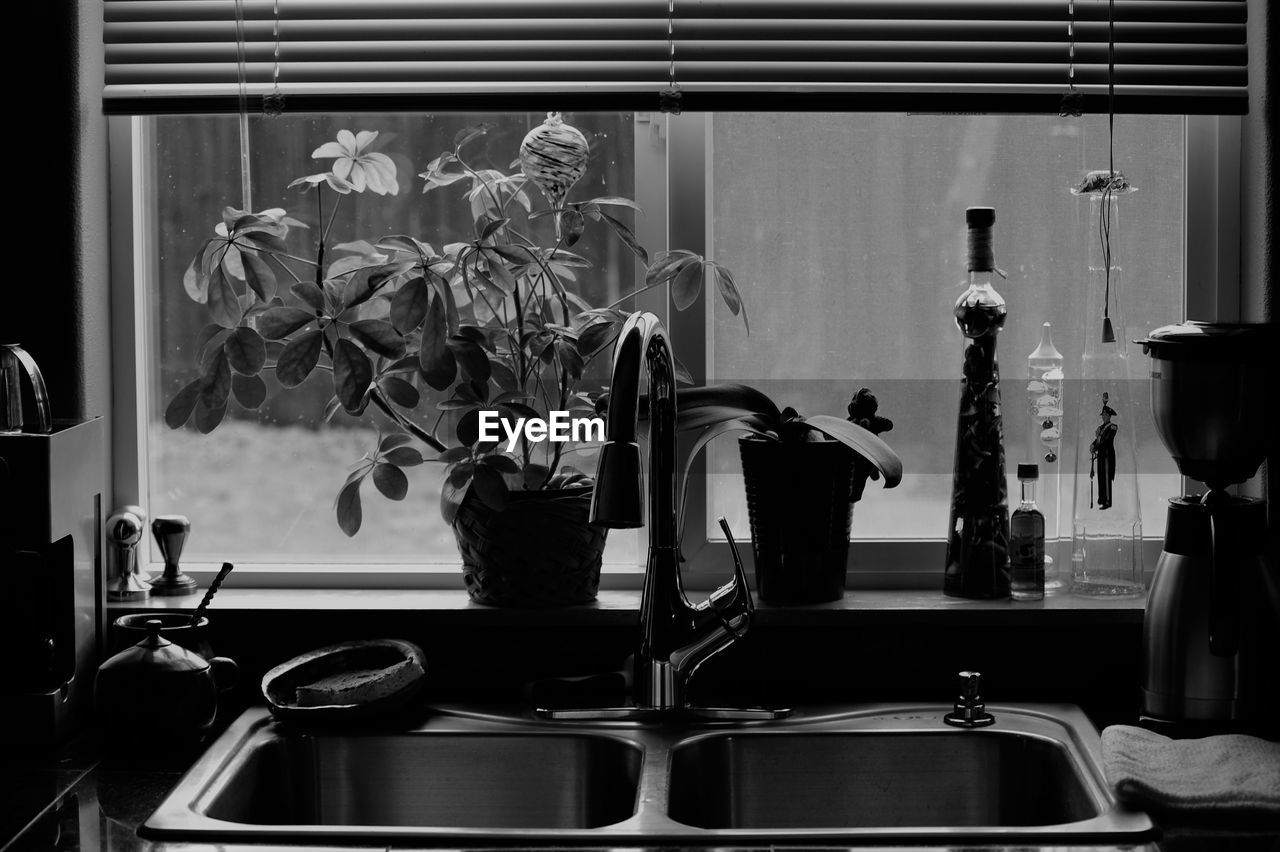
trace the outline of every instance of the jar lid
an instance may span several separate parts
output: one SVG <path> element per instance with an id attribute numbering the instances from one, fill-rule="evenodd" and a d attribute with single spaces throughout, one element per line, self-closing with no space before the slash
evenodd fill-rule
<path id="1" fill-rule="evenodd" d="M 1143 346 L 1144 352 L 1154 358 L 1165 360 L 1186 359 L 1236 362 L 1257 361 L 1273 357 L 1277 348 L 1277 325 L 1273 323 L 1214 323 L 1192 321 L 1161 327 L 1150 333 L 1147 338 L 1135 341 Z"/>
<path id="2" fill-rule="evenodd" d="M 1017 466 L 1017 478 L 1020 480 L 1034 480 L 1038 479 L 1039 473 L 1038 464 L 1034 463 L 1019 463 Z"/>

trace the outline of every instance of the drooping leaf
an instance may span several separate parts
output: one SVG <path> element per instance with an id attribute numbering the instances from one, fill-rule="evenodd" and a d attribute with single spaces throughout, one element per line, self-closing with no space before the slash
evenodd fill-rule
<path id="1" fill-rule="evenodd" d="M 401 469 L 393 464 L 384 462 L 375 465 L 372 472 L 372 478 L 377 489 L 387 498 L 396 501 L 403 500 L 407 494 L 408 488 L 408 478 Z"/>
<path id="2" fill-rule="evenodd" d="M 479 439 L 479 415 L 481 409 L 476 408 L 464 413 L 459 420 L 455 430 L 456 437 L 461 445 L 465 447 L 473 447 Z"/>
<path id="3" fill-rule="evenodd" d="M 584 360 L 577 348 L 575 343 L 567 340 L 560 339 L 555 342 L 555 351 L 561 366 L 569 375 L 575 381 L 581 378 L 584 367 Z"/>
<path id="4" fill-rule="evenodd" d="M 691 306 L 702 292 L 704 279 L 704 263 L 695 261 L 686 264 L 671 281 L 670 290 L 672 303 L 677 310 L 685 310 Z"/>
<path id="5" fill-rule="evenodd" d="M 829 415 L 816 415 L 806 418 L 805 422 L 821 433 L 845 445 L 870 462 L 884 477 L 884 488 L 894 488 L 900 483 L 902 475 L 902 463 L 894 451 L 880 438 L 869 430 L 847 420 Z"/>
<path id="6" fill-rule="evenodd" d="M 506 362 L 497 356 L 489 356 L 491 379 L 496 382 L 499 388 L 510 391 L 516 391 L 520 389 L 520 384 L 514 372 Z"/>
<path id="7" fill-rule="evenodd" d="M 410 467 L 420 465 L 425 462 L 420 451 L 412 447 L 398 447 L 386 453 L 384 457 L 387 462 L 402 467 Z"/>
<path id="8" fill-rule="evenodd" d="M 210 409 L 220 408 L 225 406 L 231 387 L 231 372 L 228 358 L 224 351 L 219 351 L 210 361 L 202 377 L 203 382 L 200 393 L 200 403 Z"/>
<path id="9" fill-rule="evenodd" d="M 216 408 L 210 408 L 201 403 L 197 403 L 194 416 L 194 421 L 199 434 L 209 434 L 221 423 L 226 411 L 225 404 Z"/>
<path id="10" fill-rule="evenodd" d="M 443 308 L 439 297 L 433 295 L 425 321 L 420 344 L 419 365 L 422 377 L 431 388 L 438 390 L 445 390 L 452 384 L 457 374 L 457 366 L 454 355 L 447 343 L 449 336 Z"/>
<path id="11" fill-rule="evenodd" d="M 207 302 L 209 281 L 208 272 L 205 262 L 209 247 L 216 241 L 211 239 L 205 241 L 193 257 L 183 276 L 184 289 L 193 301 L 203 304 Z"/>
<path id="12" fill-rule="evenodd" d="M 490 237 L 510 222 L 509 218 L 500 218 L 489 221 L 485 224 L 479 235 L 479 241 L 482 242 Z"/>
<path id="13" fill-rule="evenodd" d="M 267 387 L 260 375 L 248 376 L 237 374 L 232 376 L 232 393 L 235 399 L 244 407 L 251 410 L 259 408 L 266 398 L 267 392 Z"/>
<path id="14" fill-rule="evenodd" d="M 455 360 L 468 379 L 474 382 L 484 383 L 489 380 L 491 373 L 490 363 L 487 355 L 480 345 L 470 338 L 460 335 L 454 335 L 447 339 L 446 344 L 452 352 Z"/>
<path id="15" fill-rule="evenodd" d="M 285 306 L 270 308 L 262 313 L 257 320 L 257 329 L 260 335 L 269 340 L 280 340 L 311 322 L 316 318 L 314 313 L 300 308 Z"/>
<path id="16" fill-rule="evenodd" d="M 480 465 L 475 468 L 473 483 L 477 497 L 489 507 L 495 511 L 503 511 L 506 507 L 508 496 L 508 487 L 501 473 L 491 467 Z"/>
<path id="17" fill-rule="evenodd" d="M 286 345 L 277 362 L 276 376 L 282 386 L 288 388 L 295 387 L 303 383 L 317 365 L 322 347 L 323 339 L 322 331 L 312 330 L 293 339 Z"/>
<path id="18" fill-rule="evenodd" d="M 378 385 L 385 394 L 391 401 L 404 408 L 411 409 L 415 408 L 420 402 L 420 394 L 417 388 L 411 383 L 403 379 L 392 376 L 387 376 L 379 380 Z"/>
<path id="19" fill-rule="evenodd" d="M 585 232 L 585 220 L 581 212 L 571 207 L 560 212 L 560 220 L 561 234 L 566 246 L 574 246 Z"/>
<path id="20" fill-rule="evenodd" d="M 640 260 L 647 265 L 649 261 L 648 251 L 641 245 L 630 227 L 604 211 L 599 211 L 600 216 L 608 223 L 617 235 Z"/>
<path id="21" fill-rule="evenodd" d="M 291 285 L 290 292 L 297 298 L 316 311 L 324 311 L 324 295 L 321 289 L 312 281 L 299 281 Z"/>
<path id="22" fill-rule="evenodd" d="M 509 456 L 501 454 L 492 454 L 481 459 L 481 464 L 492 468 L 500 473 L 507 474 L 514 474 L 519 473 L 521 469 L 518 463 L 514 459 Z"/>
<path id="23" fill-rule="evenodd" d="M 754 418 L 742 418 L 716 423 L 705 428 L 698 435 L 683 462 L 679 476 L 677 514 L 679 519 L 677 539 L 678 544 L 682 539 L 685 513 L 682 508 L 686 505 L 690 472 L 698 454 L 712 441 L 723 434 L 738 433 L 763 436 L 759 421 Z"/>
<path id="24" fill-rule="evenodd" d="M 266 301 L 275 295 L 277 284 L 274 272 L 264 259 L 255 252 L 244 251 L 240 252 L 245 280 L 249 288 L 253 290 L 261 300 Z"/>
<path id="25" fill-rule="evenodd" d="M 382 437 L 379 442 L 378 453 L 386 453 L 396 448 L 404 446 L 411 443 L 413 439 L 410 434 L 403 432 L 393 432 Z"/>
<path id="26" fill-rule="evenodd" d="M 735 317 L 741 314 L 746 332 L 749 336 L 749 322 L 743 301 L 730 271 L 717 263 L 709 262 L 705 265 L 710 269 L 718 291 L 731 312 Z"/>
<path id="27" fill-rule="evenodd" d="M 411 279 L 402 284 L 391 300 L 390 311 L 390 319 L 396 330 L 404 334 L 408 333 L 416 329 L 426 316 L 430 304 L 431 292 L 424 278 L 419 276 Z"/>
<path id="28" fill-rule="evenodd" d="M 450 448 L 439 454 L 435 461 L 447 464 L 451 464 L 465 460 L 470 459 L 472 455 L 472 450 L 467 447 L 456 447 Z"/>
<path id="29" fill-rule="evenodd" d="M 223 347 L 232 369 L 244 376 L 255 376 L 261 371 L 266 359 L 266 347 L 265 342 L 258 332 L 245 326 L 238 326 L 228 337 Z"/>
<path id="30" fill-rule="evenodd" d="M 590 203 L 598 205 L 621 206 L 627 207 L 632 209 L 639 213 L 643 213 L 642 209 L 634 200 L 623 197 L 613 196 L 607 196 L 590 199 Z"/>
<path id="31" fill-rule="evenodd" d="M 350 323 L 348 329 L 353 337 L 374 353 L 394 360 L 405 353 L 405 343 L 403 338 L 388 321 L 377 319 L 366 319 Z"/>
<path id="32" fill-rule="evenodd" d="M 172 398 L 165 411 L 164 418 L 167 425 L 172 429 L 181 428 L 190 418 L 200 397 L 204 379 L 197 379 L 188 383 Z"/>
<path id="33" fill-rule="evenodd" d="M 646 271 L 645 286 L 649 287 L 658 285 L 669 281 L 686 268 L 690 263 L 701 263 L 701 258 L 692 252 L 685 250 L 673 250 L 659 254 L 648 267 Z"/>
<path id="34" fill-rule="evenodd" d="M 214 321 L 227 328 L 232 328 L 239 324 L 242 314 L 241 306 L 232 283 L 219 266 L 210 273 L 207 305 Z"/>
<path id="35" fill-rule="evenodd" d="M 362 524 L 362 508 L 359 488 L 363 481 L 363 475 L 355 480 L 349 481 L 343 486 L 338 495 L 335 505 L 337 520 L 340 528 L 349 537 L 354 536 L 359 530 Z"/>
<path id="36" fill-rule="evenodd" d="M 368 389 L 373 377 L 372 365 L 364 352 L 358 345 L 347 339 L 338 339 L 333 355 L 333 381 L 335 394 L 348 412 L 354 412 L 360 409 L 365 393 Z"/>
<path id="37" fill-rule="evenodd" d="M 470 474 L 460 483 L 456 484 L 449 478 L 442 484 L 440 501 L 442 517 L 446 523 L 452 525 L 455 520 L 461 505 L 465 499 L 471 482 Z"/>

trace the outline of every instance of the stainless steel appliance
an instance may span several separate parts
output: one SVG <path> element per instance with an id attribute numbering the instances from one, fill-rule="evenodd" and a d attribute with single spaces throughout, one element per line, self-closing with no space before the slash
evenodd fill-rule
<path id="1" fill-rule="evenodd" d="M 4 611 L 0 621 L 0 703 L 7 722 L 0 749 L 45 747 L 63 738 L 88 717 L 94 673 L 101 658 L 105 626 L 101 572 L 101 507 L 105 486 L 105 442 L 103 418 L 71 423 L 51 420 L 44 386 L 34 362 L 18 347 L 5 344 L 0 362 L 0 394 L 6 414 L 0 427 L 0 570 L 4 579 L 0 591 Z M 34 412 L 24 414 L 18 364 L 30 374 Z"/>
<path id="2" fill-rule="evenodd" d="M 1151 358 L 1152 406 L 1159 435 L 1185 476 L 1205 483 L 1206 493 L 1170 499 L 1164 547 L 1157 565 L 1145 613 L 1142 674 L 1143 714 L 1148 721 L 1209 729 L 1275 731 L 1280 727 L 1280 579 L 1267 554 L 1266 507 L 1262 500 L 1231 495 L 1226 489 L 1254 477 L 1280 430 L 1268 413 L 1274 398 L 1277 327 L 1273 324 L 1225 324 L 1190 322 L 1159 328 L 1141 342 Z"/>

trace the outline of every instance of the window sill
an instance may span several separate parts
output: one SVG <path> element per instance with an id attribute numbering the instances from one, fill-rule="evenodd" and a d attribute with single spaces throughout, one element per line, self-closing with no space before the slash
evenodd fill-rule
<path id="1" fill-rule="evenodd" d="M 988 601 L 951 598 L 930 590 L 849 590 L 841 601 L 801 606 L 757 605 L 756 624 L 775 626 L 827 626 L 931 623 L 964 624 L 1141 624 L 1146 597 L 1118 600 L 1096 600 L 1061 594 L 1039 602 L 1016 603 L 1006 599 Z M 602 590 L 594 603 L 554 609 L 530 610 L 496 608 L 473 603 L 461 589 L 425 590 L 227 588 L 219 592 L 212 609 L 220 613 L 278 611 L 294 614 L 344 612 L 405 613 L 437 623 L 629 626 L 636 622 L 640 600 L 639 590 Z M 190 610 L 200 601 L 199 595 L 107 604 L 112 616 L 130 612 Z"/>

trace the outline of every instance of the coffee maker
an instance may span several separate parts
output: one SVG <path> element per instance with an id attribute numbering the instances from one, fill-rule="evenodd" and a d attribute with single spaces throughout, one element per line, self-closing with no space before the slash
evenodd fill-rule
<path id="1" fill-rule="evenodd" d="M 52 419 L 45 387 L 36 363 L 16 344 L 0 344 L 0 569 L 3 573 L 4 614 L 0 617 L 0 659 L 3 663 L 0 702 L 7 723 L 0 738 L 0 751 L 48 748 L 72 733 L 89 719 L 93 676 L 102 657 L 105 619 L 101 556 L 101 505 L 106 489 L 104 420 L 100 417 L 76 422 Z M 30 393 L 24 395 L 20 380 L 23 369 L 30 378 Z M 23 406 L 23 396 L 29 396 L 34 406 Z"/>
<path id="2" fill-rule="evenodd" d="M 1142 717 L 1148 726 L 1179 732 L 1247 731 L 1266 734 L 1280 730 L 1280 578 L 1267 555 L 1267 511 L 1263 500 L 1233 495 L 1226 489 L 1244 483 L 1257 473 L 1280 429 L 1266 414 L 1274 398 L 1277 328 L 1274 324 L 1185 323 L 1161 327 L 1140 342 L 1151 359 L 1152 407 L 1158 433 L 1185 477 L 1204 483 L 1205 493 L 1171 498 L 1163 549 L 1155 570 L 1144 618 L 1142 670 Z"/>

